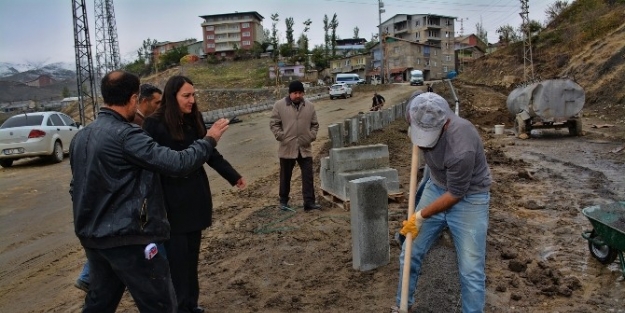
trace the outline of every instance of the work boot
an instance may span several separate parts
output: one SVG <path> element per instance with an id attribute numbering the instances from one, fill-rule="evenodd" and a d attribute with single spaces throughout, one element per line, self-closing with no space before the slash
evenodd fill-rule
<path id="1" fill-rule="evenodd" d="M 321 205 L 314 203 L 310 204 L 305 204 L 304 206 L 304 210 L 307 211 L 317 210 L 321 210 Z"/>
<path id="2" fill-rule="evenodd" d="M 284 211 L 286 211 L 290 210 L 289 205 L 288 207 L 288 202 L 280 201 L 279 208 Z"/>

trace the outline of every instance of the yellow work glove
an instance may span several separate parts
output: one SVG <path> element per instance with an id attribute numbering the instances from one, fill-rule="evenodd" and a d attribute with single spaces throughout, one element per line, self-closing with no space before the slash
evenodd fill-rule
<path id="1" fill-rule="evenodd" d="M 421 211 L 418 211 L 412 215 L 408 220 L 404 221 L 403 222 L 403 226 L 401 230 L 400 231 L 401 234 L 405 236 L 409 233 L 411 233 L 413 239 L 417 237 L 419 230 L 424 219 L 421 214 Z"/>

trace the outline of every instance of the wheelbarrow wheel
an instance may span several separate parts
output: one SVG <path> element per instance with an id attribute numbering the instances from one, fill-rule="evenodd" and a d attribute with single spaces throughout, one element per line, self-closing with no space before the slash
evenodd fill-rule
<path id="1" fill-rule="evenodd" d="M 618 251 L 613 249 L 606 245 L 598 245 L 589 240 L 588 245 L 591 255 L 601 263 L 604 264 L 610 264 L 615 261 Z M 601 239 L 596 233 L 594 229 L 590 234 L 590 238 L 594 238 Z"/>

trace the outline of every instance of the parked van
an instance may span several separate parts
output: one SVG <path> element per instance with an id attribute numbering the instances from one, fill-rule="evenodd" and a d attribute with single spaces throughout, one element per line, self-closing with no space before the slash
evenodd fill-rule
<path id="1" fill-rule="evenodd" d="M 423 85 L 424 83 L 424 81 L 423 72 L 419 70 L 412 70 L 410 73 L 410 85 Z"/>
<path id="2" fill-rule="evenodd" d="M 343 83 L 347 84 L 351 86 L 359 84 L 359 82 L 361 79 L 358 74 L 337 74 L 336 77 L 336 83 L 338 84 Z"/>

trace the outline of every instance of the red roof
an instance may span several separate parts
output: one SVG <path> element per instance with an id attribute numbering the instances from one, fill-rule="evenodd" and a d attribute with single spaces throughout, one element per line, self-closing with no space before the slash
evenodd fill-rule
<path id="1" fill-rule="evenodd" d="M 394 68 L 390 70 L 391 74 L 395 74 L 402 73 L 408 68 L 406 67 L 403 67 L 399 68 Z"/>

